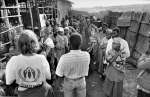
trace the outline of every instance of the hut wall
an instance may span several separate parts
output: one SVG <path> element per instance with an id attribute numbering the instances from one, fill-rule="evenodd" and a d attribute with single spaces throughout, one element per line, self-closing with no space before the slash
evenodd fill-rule
<path id="1" fill-rule="evenodd" d="M 59 16 L 58 14 L 59 17 L 58 22 L 60 23 L 62 19 L 66 17 L 66 15 L 68 15 L 69 10 L 70 12 L 71 7 L 71 3 L 67 2 L 69 1 L 63 0 L 58 0 L 57 3 L 58 3 L 57 8 L 58 6 L 58 12 Z"/>
<path id="2" fill-rule="evenodd" d="M 131 18 L 129 19 L 131 20 L 127 20 L 130 21 L 128 23 L 126 22 L 122 22 L 124 21 L 128 19 L 127 18 L 127 17 L 123 19 L 125 20 L 121 21 L 118 20 L 121 25 L 121 31 L 123 28 L 127 28 L 127 30 L 125 38 L 127 41 L 129 45 L 131 53 L 131 55 L 130 59 L 133 59 L 129 61 L 135 61 L 133 62 L 129 62 L 131 63 L 135 63 L 132 65 L 136 65 L 135 60 L 137 63 L 137 61 L 141 55 L 147 51 L 148 49 L 149 43 L 149 39 L 148 35 L 150 31 L 150 13 L 144 13 L 136 12 L 132 12 L 127 16 Z M 128 27 L 126 26 L 127 24 L 128 26 Z"/>
<path id="3" fill-rule="evenodd" d="M 105 17 L 104 15 L 103 22 L 104 22 L 108 24 L 109 26 L 109 28 L 113 28 L 117 26 L 117 22 L 119 17 L 120 17 L 122 13 L 120 12 L 115 12 L 109 11 L 107 15 Z"/>

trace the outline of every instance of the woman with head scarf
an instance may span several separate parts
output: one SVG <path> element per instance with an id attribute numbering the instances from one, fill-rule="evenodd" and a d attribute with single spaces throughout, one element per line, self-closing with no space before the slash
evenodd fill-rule
<path id="1" fill-rule="evenodd" d="M 125 64 L 126 66 L 125 62 L 126 58 L 128 58 L 130 55 L 129 47 L 128 46 L 128 42 L 127 44 L 126 40 L 122 39 L 119 35 L 119 28 L 114 28 L 112 34 L 112 38 L 108 40 L 108 43 L 106 49 L 106 59 L 108 63 L 108 65 L 105 72 L 106 76 L 105 82 L 104 85 L 104 94 L 105 92 L 106 96 L 111 97 L 122 97 L 123 95 L 123 81 L 125 76 L 124 72 L 125 74 Z"/>

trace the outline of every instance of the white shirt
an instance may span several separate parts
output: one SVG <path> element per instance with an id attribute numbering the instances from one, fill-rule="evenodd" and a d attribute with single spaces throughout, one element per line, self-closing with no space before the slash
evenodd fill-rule
<path id="1" fill-rule="evenodd" d="M 44 43 L 45 44 L 49 47 L 52 48 L 54 48 L 54 44 L 52 39 L 51 38 L 47 38 Z"/>
<path id="2" fill-rule="evenodd" d="M 82 77 L 88 76 L 88 73 L 90 61 L 90 56 L 88 52 L 84 52 L 80 50 L 71 50 L 70 52 L 62 56 L 59 61 L 58 65 L 56 69 L 56 74 L 61 77 L 63 77 L 63 76 L 67 78 L 74 79 Z"/>
<path id="3" fill-rule="evenodd" d="M 116 38 L 119 39 L 119 40 L 121 44 L 121 51 L 126 53 L 124 55 L 127 59 L 130 55 L 130 52 L 129 47 L 127 41 L 119 37 Z M 113 38 L 109 39 L 107 44 L 106 51 L 106 55 L 108 55 L 108 50 L 109 52 L 112 48 L 113 39 L 111 39 Z"/>
<path id="4" fill-rule="evenodd" d="M 41 28 L 45 27 L 46 25 L 46 15 L 44 14 L 40 14 L 39 16 L 40 18 Z"/>
<path id="5" fill-rule="evenodd" d="M 15 80 L 16 80 L 16 83 L 21 86 L 34 85 L 32 86 L 36 85 L 41 84 L 41 83 L 46 81 L 46 79 L 51 79 L 51 76 L 49 64 L 46 59 L 45 56 L 36 54 L 32 56 L 26 56 L 22 55 L 14 56 L 8 61 L 6 68 L 6 84 L 9 85 Z"/>

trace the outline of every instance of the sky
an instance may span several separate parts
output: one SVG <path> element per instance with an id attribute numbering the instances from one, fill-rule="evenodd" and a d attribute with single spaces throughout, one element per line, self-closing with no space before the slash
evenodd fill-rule
<path id="1" fill-rule="evenodd" d="M 125 5 L 140 4 L 145 4 L 150 3 L 150 0 L 68 0 L 71 1 L 75 4 L 73 4 L 73 8 L 86 8 L 97 7 L 104 6 L 102 7 L 110 6 Z"/>

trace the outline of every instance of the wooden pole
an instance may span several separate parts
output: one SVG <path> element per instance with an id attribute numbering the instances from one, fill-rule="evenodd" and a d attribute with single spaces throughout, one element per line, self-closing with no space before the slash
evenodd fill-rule
<path id="1" fill-rule="evenodd" d="M 134 48 L 132 53 L 131 51 L 131 55 L 133 55 L 133 52 L 138 50 L 136 48 L 137 41 L 138 43 L 139 32 L 141 27 L 142 21 L 144 17 L 144 14 L 147 14 L 145 13 L 142 12 L 142 13 L 139 20 L 138 25 L 139 23 L 138 28 L 136 38 L 136 42 L 133 47 Z"/>
<path id="2" fill-rule="evenodd" d="M 34 31 L 33 22 L 32 10 L 31 7 L 32 9 L 30 2 L 31 1 L 26 2 L 29 4 L 29 10 L 31 22 L 32 31 L 33 29 Z"/>
<path id="3" fill-rule="evenodd" d="M 19 15 L 21 15 L 20 12 L 20 7 L 17 8 L 18 14 Z M 20 25 L 22 25 L 22 21 L 20 16 L 19 17 L 19 21 Z M 17 7 L 18 5 L 19 7 L 19 3 L 18 0 L 16 0 Z"/>
<path id="4" fill-rule="evenodd" d="M 40 16 L 38 15 L 40 15 L 39 11 L 38 4 L 37 0 L 34 0 L 36 11 L 37 9 L 37 13 L 38 21 L 38 25 L 39 29 L 41 29 Z"/>
<path id="5" fill-rule="evenodd" d="M 2 7 L 4 7 L 3 13 L 4 17 L 8 16 L 7 10 L 9 9 L 5 9 L 6 5 L 5 6 L 5 2 L 6 1 L 2 0 Z M 9 17 L 5 18 L 6 25 L 9 29 L 10 27 L 9 18 L 7 18 Z"/>

